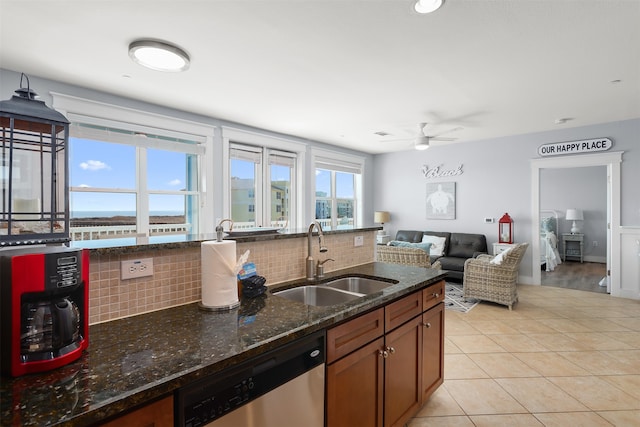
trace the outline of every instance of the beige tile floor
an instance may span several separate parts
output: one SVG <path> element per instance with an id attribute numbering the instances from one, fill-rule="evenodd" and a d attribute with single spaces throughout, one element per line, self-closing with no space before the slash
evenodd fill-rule
<path id="1" fill-rule="evenodd" d="M 640 301 L 616 298 L 604 294 L 551 287 L 518 285 L 520 301 L 511 312 L 504 306 L 483 302 L 466 314 L 447 310 L 445 324 L 445 381 L 416 416 L 408 423 L 408 427 L 441 426 L 640 426 Z"/>

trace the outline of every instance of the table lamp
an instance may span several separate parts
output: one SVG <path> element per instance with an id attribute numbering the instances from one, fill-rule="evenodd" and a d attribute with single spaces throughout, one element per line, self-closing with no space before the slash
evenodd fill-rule
<path id="1" fill-rule="evenodd" d="M 571 233 L 574 234 L 581 232 L 576 223 L 576 221 L 582 221 L 583 219 L 583 213 L 581 210 L 577 209 L 567 209 L 565 219 L 570 221 L 574 221 L 572 223 Z"/>
<path id="2" fill-rule="evenodd" d="M 390 221 L 390 213 L 386 211 L 375 211 L 374 216 L 374 221 L 375 223 L 379 223 L 384 227 L 384 223 Z M 383 236 L 385 235 L 384 228 L 381 229 L 382 230 L 378 230 L 378 234 L 379 236 Z"/>

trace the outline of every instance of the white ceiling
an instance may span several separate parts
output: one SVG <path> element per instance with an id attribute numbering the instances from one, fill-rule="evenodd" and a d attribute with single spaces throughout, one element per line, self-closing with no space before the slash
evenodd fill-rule
<path id="1" fill-rule="evenodd" d="M 640 0 L 447 0 L 441 10 L 424 16 L 412 11 L 413 0 L 170 0 L 0 0 L 0 64 L 3 68 L 300 137 L 374 153 L 411 149 L 411 141 L 390 142 L 386 140 L 412 137 L 419 122 L 428 122 L 427 134 L 436 134 L 463 127 L 446 135 L 460 142 L 614 121 L 640 117 Z M 141 37 L 171 41 L 186 50 L 192 58 L 191 68 L 183 73 L 162 73 L 146 69 L 128 59 L 128 43 Z M 566 124 L 554 124 L 558 118 L 572 118 Z M 380 130 L 391 134 L 385 138 L 374 134 Z M 19 82 L 1 82 L 18 88 Z"/>

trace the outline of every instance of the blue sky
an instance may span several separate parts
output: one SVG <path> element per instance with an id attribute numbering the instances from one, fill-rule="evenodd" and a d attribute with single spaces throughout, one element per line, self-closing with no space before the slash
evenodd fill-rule
<path id="1" fill-rule="evenodd" d="M 99 142 L 85 139 L 71 138 L 69 155 L 70 187 L 101 188 L 136 189 L 136 148 L 128 145 Z M 153 190 L 179 190 L 185 188 L 186 169 L 185 154 L 176 152 L 148 149 L 147 153 L 148 161 L 148 187 Z M 71 211 L 110 211 L 135 210 L 135 196 L 131 194 L 87 193 L 75 193 L 72 197 Z M 150 210 L 182 210 L 183 196 L 152 196 Z"/>

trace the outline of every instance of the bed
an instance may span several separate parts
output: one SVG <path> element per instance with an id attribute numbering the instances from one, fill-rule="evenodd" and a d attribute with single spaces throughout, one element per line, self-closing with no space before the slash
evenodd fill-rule
<path id="1" fill-rule="evenodd" d="M 562 262 L 558 249 L 558 211 L 552 210 L 540 210 L 540 265 L 548 272 L 554 271 L 555 267 Z"/>

